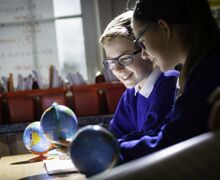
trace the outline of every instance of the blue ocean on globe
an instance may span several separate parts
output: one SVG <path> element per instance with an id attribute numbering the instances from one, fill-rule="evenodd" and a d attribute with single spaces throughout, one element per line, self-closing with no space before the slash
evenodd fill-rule
<path id="1" fill-rule="evenodd" d="M 45 136 L 40 126 L 40 122 L 34 122 L 30 124 L 26 127 L 26 128 L 23 134 L 23 141 L 26 148 L 30 151 L 35 154 L 43 154 L 49 151 L 50 150 L 52 146 L 52 142 Z"/>
<path id="2" fill-rule="evenodd" d="M 76 134 L 70 146 L 70 155 L 72 160 L 74 164 L 80 171 L 80 172 L 84 173 L 88 176 L 94 175 L 115 166 L 118 161 L 120 152 L 120 149 L 118 143 L 116 139 L 112 133 L 106 129 L 98 125 L 89 125 L 80 129 Z"/>
<path id="3" fill-rule="evenodd" d="M 59 144 L 65 144 L 65 142 L 70 142 L 73 138 L 78 129 L 78 125 L 77 118 L 74 112 L 69 108 L 63 105 L 58 105 L 57 103 L 53 103 L 52 106 L 47 109 L 43 114 L 40 121 L 41 123 L 41 127 L 46 136 L 54 143 Z"/>

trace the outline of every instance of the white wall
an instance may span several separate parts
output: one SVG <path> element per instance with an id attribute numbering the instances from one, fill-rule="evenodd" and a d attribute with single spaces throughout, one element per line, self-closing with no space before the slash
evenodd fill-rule
<path id="1" fill-rule="evenodd" d="M 12 71 L 14 75 L 14 79 L 17 79 L 17 74 L 29 74 L 33 68 L 37 67 L 43 69 L 42 75 L 44 76 L 44 79 L 48 79 L 48 70 L 50 63 L 59 66 L 55 34 L 55 27 L 53 23 L 52 25 L 48 22 L 36 24 L 35 30 L 30 27 L 24 26 L 17 24 L 22 17 L 28 17 L 23 13 L 29 14 L 24 11 L 30 8 L 34 8 L 36 11 L 33 17 L 42 18 L 43 15 L 48 15 L 49 20 L 53 16 L 52 7 L 52 0 L 43 1 L 39 0 L 20 0 L 17 4 L 13 1 L 4 0 L 0 0 L 1 5 L 0 10 L 0 22 L 1 26 L 0 37 L 0 76 L 9 74 Z M 86 58 L 87 75 L 89 82 L 94 82 L 96 72 L 102 69 L 103 51 L 98 42 L 100 36 L 108 23 L 117 15 L 124 11 L 128 0 L 81 0 L 82 15 L 83 21 L 84 35 Z M 5 42 L 9 40 L 15 44 L 13 48 L 9 48 Z M 32 37 L 28 30 L 32 31 L 36 30 L 36 35 Z M 16 30 L 12 38 L 11 33 L 12 30 Z M 26 7 L 24 5 L 28 5 L 27 1 L 33 3 Z M 4 24 L 8 24 L 12 24 L 8 27 L 4 27 Z M 16 16 L 18 22 L 14 22 Z M 10 28 L 18 25 L 18 28 Z M 3 6 L 7 6 L 15 8 L 8 8 Z M 14 2 L 11 6 L 9 2 Z M 35 44 L 31 43 L 36 40 Z M 29 15 L 31 19 L 33 15 Z M 14 83 L 15 87 L 18 83 Z M 13 13 L 8 11 L 13 10 Z M 16 10 L 18 6 L 20 9 Z M 17 13 L 22 13 L 24 14 L 15 14 Z M 52 48 L 50 44 L 54 45 Z M 34 59 L 31 62 L 30 59 Z"/>
<path id="2" fill-rule="evenodd" d="M 109 22 L 116 16 L 123 12 L 125 10 L 126 6 L 128 0 L 81 0 L 82 4 L 83 23 L 84 29 L 85 40 L 86 52 L 87 65 L 88 71 L 88 76 L 91 83 L 92 81 L 93 83 L 96 72 L 102 68 L 102 61 L 104 57 L 102 48 L 100 46 L 98 41 L 100 36 Z"/>
<path id="3" fill-rule="evenodd" d="M 57 49 L 55 35 L 56 37 L 54 22 L 46 22 L 42 20 L 48 19 L 53 17 L 53 1 L 51 0 L 44 1 L 38 0 L 30 1 L 26 0 L 14 1 L 0 0 L 0 26 L 1 24 L 0 33 L 0 75 L 7 75 L 12 72 L 16 81 L 17 79 L 17 75 L 22 74 L 26 76 L 30 74 L 32 69 L 37 68 L 41 69 L 42 74 L 48 74 L 48 68 L 50 64 L 59 65 L 58 62 Z"/>

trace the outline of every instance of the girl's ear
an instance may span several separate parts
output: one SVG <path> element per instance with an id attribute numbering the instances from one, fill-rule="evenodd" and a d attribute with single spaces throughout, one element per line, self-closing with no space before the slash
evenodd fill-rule
<path id="1" fill-rule="evenodd" d="M 158 22 L 159 27 L 162 33 L 166 38 L 170 39 L 172 34 L 170 25 L 165 21 L 160 19 Z"/>

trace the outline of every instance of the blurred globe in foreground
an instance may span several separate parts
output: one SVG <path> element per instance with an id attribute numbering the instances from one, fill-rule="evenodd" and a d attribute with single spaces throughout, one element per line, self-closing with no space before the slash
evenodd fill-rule
<path id="1" fill-rule="evenodd" d="M 43 114 L 41 118 L 41 127 L 44 133 L 52 142 L 57 144 L 66 145 L 66 143 L 71 141 L 77 130 L 77 119 L 75 114 L 74 113 L 71 109 L 67 107 L 62 105 L 58 105 L 57 103 L 53 103 L 52 106 L 47 109 Z"/>
<path id="2" fill-rule="evenodd" d="M 117 162 L 119 157 L 120 149 L 119 151 L 119 146 L 116 139 L 115 138 L 108 130 L 100 126 L 96 125 L 90 125 L 82 128 L 77 132 L 70 146 L 70 152 L 71 158 L 74 164 L 81 172 L 86 174 L 88 176 L 94 175 L 107 169 L 113 167 Z"/>
<path id="3" fill-rule="evenodd" d="M 29 124 L 26 128 L 23 134 L 23 140 L 24 144 L 28 150 L 35 154 L 41 155 L 49 151 L 52 147 L 52 143 L 44 134 L 40 126 L 40 122 L 34 122 L 30 124 Z"/>

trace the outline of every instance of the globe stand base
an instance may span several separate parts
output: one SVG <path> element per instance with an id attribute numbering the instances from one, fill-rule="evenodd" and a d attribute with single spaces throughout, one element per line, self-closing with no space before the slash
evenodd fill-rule
<path id="1" fill-rule="evenodd" d="M 28 162 L 32 163 L 37 162 L 39 162 L 47 159 L 49 158 L 43 155 L 38 155 L 38 156 L 28 160 Z"/>

